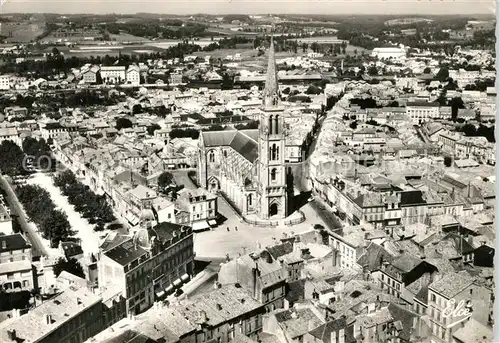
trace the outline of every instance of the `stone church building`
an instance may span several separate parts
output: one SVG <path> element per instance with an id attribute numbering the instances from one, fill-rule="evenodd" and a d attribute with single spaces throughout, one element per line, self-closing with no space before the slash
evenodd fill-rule
<path id="1" fill-rule="evenodd" d="M 255 215 L 260 219 L 280 219 L 289 216 L 289 192 L 287 170 L 285 159 L 284 109 L 280 103 L 277 74 L 273 42 L 271 38 L 266 81 L 263 96 L 263 102 L 259 129 L 245 130 L 205 131 L 200 134 L 199 146 L 198 177 L 201 186 L 212 192 L 223 192 L 238 208 L 243 215 Z"/>

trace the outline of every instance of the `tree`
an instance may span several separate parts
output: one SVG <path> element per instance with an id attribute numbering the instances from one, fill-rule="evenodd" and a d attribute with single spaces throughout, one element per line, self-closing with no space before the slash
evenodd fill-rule
<path id="1" fill-rule="evenodd" d="M 353 121 L 353 122 L 349 124 L 351 125 L 349 125 L 351 129 L 355 130 L 357 127 L 357 121 Z"/>
<path id="2" fill-rule="evenodd" d="M 305 93 L 308 94 L 318 94 L 322 93 L 322 90 L 319 88 L 313 85 L 310 85 L 307 89 Z"/>
<path id="3" fill-rule="evenodd" d="M 448 68 L 444 67 L 442 67 L 438 72 L 435 77 L 435 79 L 443 82 L 447 80 L 449 77 L 449 72 Z"/>
<path id="4" fill-rule="evenodd" d="M 0 172 L 7 175 L 12 176 L 23 174 L 27 172 L 24 167 L 23 163 L 25 156 L 23 152 L 20 147 L 16 144 L 9 140 L 4 140 L 0 145 Z"/>
<path id="5" fill-rule="evenodd" d="M 378 68 L 374 65 L 373 65 L 368 68 L 368 74 L 374 76 L 374 75 L 378 75 Z"/>
<path id="6" fill-rule="evenodd" d="M 74 275 L 85 279 L 85 275 L 84 270 L 81 264 L 75 258 L 71 258 L 68 260 L 62 257 L 57 260 L 55 265 L 53 267 L 53 271 L 56 277 L 60 275 L 62 271 L 65 271 Z"/>
<path id="7" fill-rule="evenodd" d="M 157 124 L 156 123 L 152 124 L 153 125 L 147 127 L 147 130 L 148 134 L 152 136 L 156 130 L 161 129 L 161 127 Z"/>
<path id="8" fill-rule="evenodd" d="M 444 159 L 444 164 L 446 167 L 450 167 L 452 163 L 452 158 L 449 156 L 445 156 Z"/>
<path id="9" fill-rule="evenodd" d="M 465 107 L 464 104 L 463 100 L 459 97 L 455 97 L 451 100 L 450 104 L 451 108 L 451 114 L 452 120 L 456 120 L 458 115 L 458 109 L 462 109 Z"/>
<path id="10" fill-rule="evenodd" d="M 431 72 L 431 71 L 430 67 L 426 67 L 425 69 L 424 67 L 423 73 L 426 74 L 430 74 Z"/>
<path id="11" fill-rule="evenodd" d="M 118 118 L 116 122 L 116 128 L 117 130 L 121 130 L 123 128 L 131 128 L 133 125 L 131 121 L 129 119 L 122 117 L 123 118 Z"/>
<path id="12" fill-rule="evenodd" d="M 169 172 L 163 172 L 158 178 L 158 185 L 160 188 L 161 189 L 165 189 L 170 186 L 173 182 L 174 179 L 172 174 Z"/>

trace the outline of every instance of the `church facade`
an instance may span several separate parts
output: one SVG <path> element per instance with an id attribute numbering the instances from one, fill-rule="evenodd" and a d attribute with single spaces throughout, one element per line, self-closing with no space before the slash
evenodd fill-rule
<path id="1" fill-rule="evenodd" d="M 209 131 L 201 132 L 199 141 L 198 168 L 198 177 L 200 186 L 212 192 L 221 191 L 227 196 L 243 215 L 255 214 L 260 220 L 284 218 L 289 215 L 289 187 L 287 187 L 287 170 L 285 162 L 285 147 L 284 110 L 280 105 L 278 83 L 274 52 L 274 46 L 271 39 L 266 80 L 263 97 L 263 103 L 259 129 L 253 130 L 241 130 Z"/>

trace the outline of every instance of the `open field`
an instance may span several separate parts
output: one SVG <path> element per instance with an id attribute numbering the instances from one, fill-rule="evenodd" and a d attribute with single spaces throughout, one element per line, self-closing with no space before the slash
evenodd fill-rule
<path id="1" fill-rule="evenodd" d="M 7 37 L 6 41 L 10 43 L 17 42 L 22 43 L 26 43 L 36 39 L 40 35 L 43 33 L 43 25 L 39 24 L 26 22 L 27 23 L 5 23 L 1 24 L 0 29 L 0 34 Z"/>
<path id="2" fill-rule="evenodd" d="M 123 32 L 117 35 L 114 34 L 110 35 L 110 37 L 113 41 L 120 42 L 151 42 L 149 39 L 132 35 L 127 33 L 123 33 Z"/>

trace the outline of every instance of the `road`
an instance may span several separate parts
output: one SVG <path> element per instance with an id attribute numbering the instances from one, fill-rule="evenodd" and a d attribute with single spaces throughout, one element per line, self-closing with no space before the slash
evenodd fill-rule
<path id="1" fill-rule="evenodd" d="M 8 181 L 3 177 L 5 176 L 0 176 L 0 182 L 2 189 L 4 189 L 7 195 L 7 202 L 11 210 L 11 216 L 17 216 L 19 222 L 26 237 L 30 242 L 32 246 L 32 251 L 33 257 L 47 256 L 50 255 L 48 249 L 42 241 L 40 236 L 36 231 L 36 227 L 32 222 L 31 224 L 26 216 L 21 204 Z"/>

